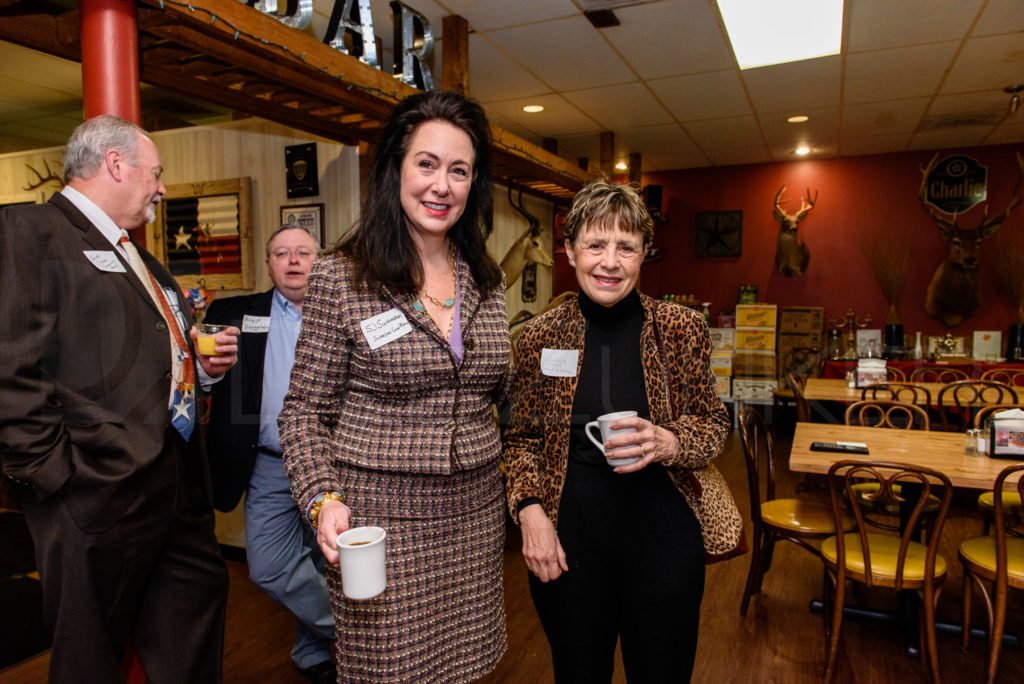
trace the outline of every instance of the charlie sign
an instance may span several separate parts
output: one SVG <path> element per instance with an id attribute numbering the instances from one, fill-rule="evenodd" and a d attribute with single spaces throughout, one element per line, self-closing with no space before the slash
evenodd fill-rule
<path id="1" fill-rule="evenodd" d="M 394 45 L 394 76 L 405 83 L 422 90 L 432 90 L 432 77 L 426 61 L 432 51 L 434 41 L 431 26 L 424 15 L 401 2 L 394 0 L 389 3 L 392 10 Z M 380 69 L 377 55 L 370 0 L 336 0 L 334 5 L 323 42 L 345 54 L 356 57 L 369 66 Z M 285 0 L 238 0 L 292 28 L 303 30 L 311 24 L 313 9 L 311 0 L 294 0 L 291 4 Z"/>
<path id="2" fill-rule="evenodd" d="M 974 159 L 961 155 L 953 155 L 938 162 L 928 175 L 926 181 L 926 203 L 947 214 L 957 214 L 965 212 L 987 198 L 987 168 Z"/>

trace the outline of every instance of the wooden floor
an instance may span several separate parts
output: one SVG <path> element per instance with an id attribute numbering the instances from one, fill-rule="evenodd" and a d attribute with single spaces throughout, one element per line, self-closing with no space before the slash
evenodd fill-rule
<path id="1" fill-rule="evenodd" d="M 809 600 L 821 596 L 821 564 L 807 552 L 784 542 L 777 547 L 773 567 L 765 579 L 763 593 L 753 599 L 746 618 L 739 617 L 738 609 L 750 555 L 708 567 L 701 621 L 701 633 L 693 682 L 820 683 L 825 650 L 821 615 L 808 610 Z M 245 563 L 228 561 L 231 576 L 223 677 L 226 683 L 272 682 L 282 684 L 306 682 L 288 659 L 294 628 L 288 615 L 247 580 Z M 517 548 L 510 548 L 505 555 L 505 583 L 509 630 L 508 649 L 495 671 L 481 681 L 490 684 L 507 683 L 544 684 L 552 681 L 548 648 L 529 599 L 525 567 Z M 874 621 L 849 619 L 844 622 L 835 682 L 922 682 L 928 679 L 922 663 L 904 655 L 897 626 Z M 973 496 L 958 497 L 954 516 L 945 529 L 943 550 L 952 568 L 940 601 L 939 619 L 959 623 L 961 574 L 955 548 L 961 539 L 981 533 L 981 522 L 973 508 Z M 983 682 L 985 642 L 977 637 L 966 654 L 960 650 L 959 634 L 939 633 L 940 665 L 946 682 Z M 738 436 L 734 432 L 719 465 L 731 485 L 746 519 L 748 510 L 745 478 Z M 0 684 L 44 683 L 47 659 L 44 655 L 0 673 Z M 1024 654 L 1019 646 L 1003 646 L 999 682 L 1024 682 Z M 1024 625 L 1024 592 L 1012 592 L 1008 627 L 1018 633 Z M 888 595 L 855 596 L 881 607 L 889 606 Z M 980 598 L 975 598 L 974 624 L 984 624 Z M 792 493 L 797 478 L 788 475 L 782 491 Z M 626 682 L 619 664 L 614 682 Z"/>

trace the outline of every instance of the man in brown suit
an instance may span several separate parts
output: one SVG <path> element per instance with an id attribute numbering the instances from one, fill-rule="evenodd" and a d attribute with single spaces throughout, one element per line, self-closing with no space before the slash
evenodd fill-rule
<path id="1" fill-rule="evenodd" d="M 216 683 L 220 677 L 227 574 L 214 536 L 208 469 L 195 419 L 194 386 L 211 383 L 235 363 L 237 327 L 218 337 L 218 357 L 197 356 L 190 336 L 191 318 L 183 294 L 165 268 L 125 233 L 152 220 L 164 189 L 159 151 L 143 130 L 114 116 L 100 116 L 81 124 L 72 135 L 65 152 L 65 188 L 43 205 L 0 208 L 0 457 L 6 482 L 21 506 L 35 542 L 37 563 L 43 587 L 45 619 L 55 635 L 50 664 L 50 682 L 122 682 L 121 664 L 129 637 L 151 681 Z"/>

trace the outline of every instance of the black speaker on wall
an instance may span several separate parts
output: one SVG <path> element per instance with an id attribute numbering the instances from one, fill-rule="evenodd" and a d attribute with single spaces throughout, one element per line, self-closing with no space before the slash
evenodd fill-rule
<path id="1" fill-rule="evenodd" d="M 641 194 L 643 195 L 646 207 L 652 218 L 658 222 L 666 222 L 667 218 L 662 213 L 662 185 L 651 184 L 644 187 Z"/>

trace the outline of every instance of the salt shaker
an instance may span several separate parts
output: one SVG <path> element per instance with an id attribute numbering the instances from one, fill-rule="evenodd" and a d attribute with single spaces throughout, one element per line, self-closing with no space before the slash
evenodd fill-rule
<path id="1" fill-rule="evenodd" d="M 979 455 L 979 443 L 981 436 L 981 429 L 973 428 L 966 431 L 964 452 L 965 456 L 974 457 Z"/>

